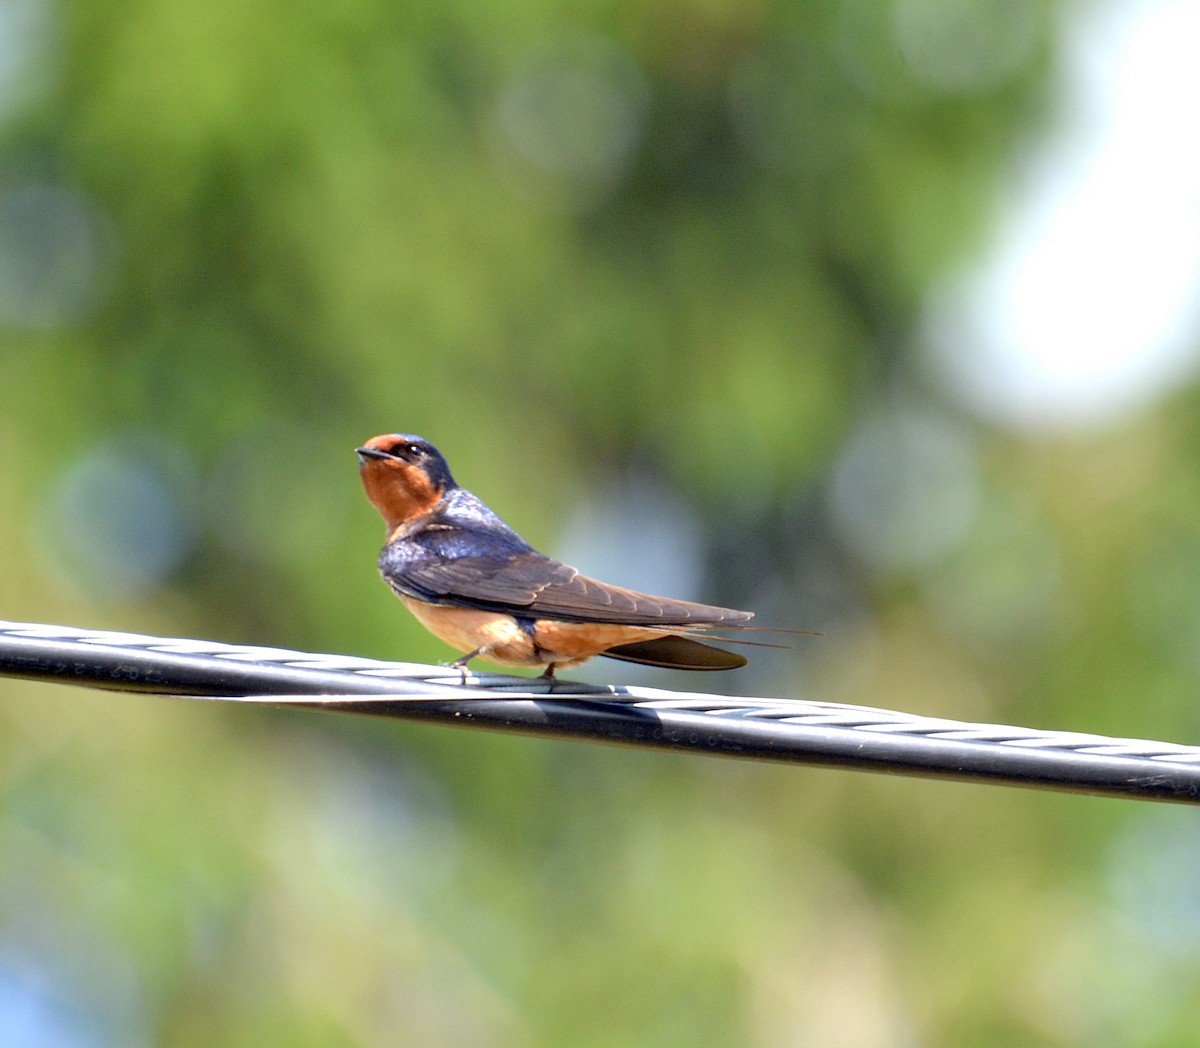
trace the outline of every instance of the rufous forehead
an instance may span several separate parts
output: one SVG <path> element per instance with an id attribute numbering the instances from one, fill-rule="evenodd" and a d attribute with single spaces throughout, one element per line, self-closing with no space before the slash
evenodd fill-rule
<path id="1" fill-rule="evenodd" d="M 369 439 L 363 446 L 378 450 L 385 450 L 389 447 L 402 439 L 400 435 L 396 434 L 381 434 Z"/>

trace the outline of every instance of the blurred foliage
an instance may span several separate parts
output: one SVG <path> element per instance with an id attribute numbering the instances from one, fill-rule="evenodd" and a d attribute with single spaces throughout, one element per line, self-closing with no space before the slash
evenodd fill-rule
<path id="1" fill-rule="evenodd" d="M 416 431 L 441 446 L 459 477 L 537 545 L 620 581 L 652 589 L 634 561 L 677 561 L 680 595 L 755 608 L 764 622 L 825 632 L 722 678 L 644 677 L 664 686 L 817 697 L 960 717 L 1191 741 L 1200 646 L 1200 481 L 1194 392 L 1083 437 L 1015 436 L 978 424 L 940 390 L 913 349 L 925 293 L 981 246 L 1012 156 L 1041 124 L 1056 48 L 1054 8 L 1028 3 L 853 0 L 803 5 L 662 0 L 618 5 L 109 2 L 24 0 L 6 29 L 24 65 L 6 80 L 0 179 L 0 592 L 4 617 L 429 661 L 448 658 L 393 602 L 372 571 L 381 529 L 357 487 L 353 447 L 378 431 Z M 435 729 L 93 694 L 6 682 L 0 693 L 0 1042 L 16 1045 L 1059 1045 L 1190 1043 L 1200 1017 L 1196 823 L 1187 812 L 1098 800 L 692 759 Z M 678 550 L 602 548 L 639 508 L 689 540 Z M 627 666 L 594 663 L 584 679 L 631 680 Z"/>

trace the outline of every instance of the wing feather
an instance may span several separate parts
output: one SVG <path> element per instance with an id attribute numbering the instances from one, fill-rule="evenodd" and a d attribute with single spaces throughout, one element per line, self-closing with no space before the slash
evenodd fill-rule
<path id="1" fill-rule="evenodd" d="M 746 622 L 753 613 L 660 597 L 604 583 L 582 575 L 575 569 L 533 550 L 519 539 L 512 543 L 491 533 L 480 537 L 482 544 L 472 543 L 462 529 L 441 527 L 388 543 L 380 557 L 380 572 L 393 590 L 415 599 L 539 618 L 643 626 L 702 626 Z"/>

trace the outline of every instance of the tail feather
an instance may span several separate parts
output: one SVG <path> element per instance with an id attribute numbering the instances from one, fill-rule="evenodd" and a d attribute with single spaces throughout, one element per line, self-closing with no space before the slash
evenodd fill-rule
<path id="1" fill-rule="evenodd" d="M 692 670 L 724 670 L 738 668 L 745 665 L 747 661 L 744 656 L 676 635 L 668 635 L 649 640 L 616 646 L 601 652 L 604 656 L 625 661 L 670 668 Z"/>

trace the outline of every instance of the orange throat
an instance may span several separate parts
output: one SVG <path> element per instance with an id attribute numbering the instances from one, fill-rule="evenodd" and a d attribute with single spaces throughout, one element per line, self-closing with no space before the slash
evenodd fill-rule
<path id="1" fill-rule="evenodd" d="M 360 467 L 360 476 L 366 496 L 376 508 L 390 531 L 432 510 L 440 500 L 442 491 L 435 487 L 423 470 L 397 460 L 369 460 Z"/>

